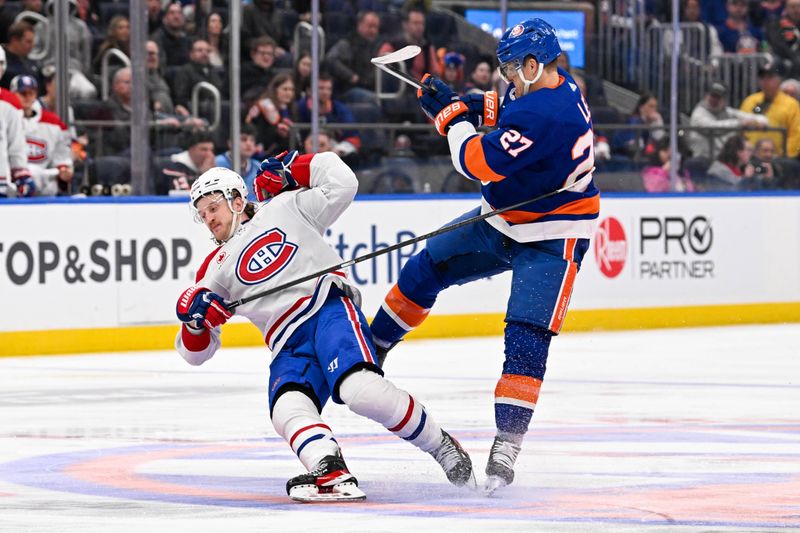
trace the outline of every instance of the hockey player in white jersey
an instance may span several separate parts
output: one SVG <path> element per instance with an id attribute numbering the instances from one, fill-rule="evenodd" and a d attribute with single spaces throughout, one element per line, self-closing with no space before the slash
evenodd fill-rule
<path id="1" fill-rule="evenodd" d="M 9 196 L 32 196 L 35 191 L 35 185 L 27 166 L 27 154 L 20 100 L 15 95 L 6 89 L 0 88 L 0 199 Z M 0 45 L 0 77 L 4 74 L 6 67 L 6 52 Z"/>
<path id="2" fill-rule="evenodd" d="M 62 190 L 66 191 L 74 173 L 72 159 L 70 135 L 66 126 L 55 113 L 44 109 L 38 99 L 38 83 L 35 78 L 27 75 L 17 75 L 10 81 L 10 90 L 19 98 L 23 112 L 23 124 L 27 146 L 28 166 L 34 181 L 36 196 L 55 196 Z"/>
<path id="3" fill-rule="evenodd" d="M 360 293 L 342 272 L 334 272 L 238 306 L 235 310 L 259 328 L 273 357 L 270 367 L 269 402 L 273 424 L 309 472 L 287 481 L 288 496 L 301 501 L 333 501 L 365 498 L 354 476 L 348 471 L 335 436 L 319 415 L 328 398 L 347 405 L 353 412 L 377 421 L 399 437 L 432 454 L 454 485 L 476 485 L 470 458 L 460 445 L 434 421 L 422 404 L 384 378 L 376 360 L 367 322 L 360 309 Z M 247 193 L 242 177 L 230 170 L 217 167 L 204 172 L 193 184 L 189 195 L 198 220 L 206 225 L 219 247 L 209 254 L 197 273 L 195 285 L 185 290 L 178 299 L 177 314 L 182 323 L 175 346 L 186 361 L 196 366 L 211 358 L 220 346 L 220 326 L 232 316 L 224 301 L 238 300 L 343 262 L 321 236 L 350 204 L 358 187 L 355 175 L 334 152 L 297 156 L 297 151 L 265 160 L 255 184 L 258 201 L 270 200 L 258 205 L 246 201 Z"/>

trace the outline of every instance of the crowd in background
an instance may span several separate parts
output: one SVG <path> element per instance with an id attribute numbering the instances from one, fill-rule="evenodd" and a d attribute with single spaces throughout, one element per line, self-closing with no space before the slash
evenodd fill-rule
<path id="1" fill-rule="evenodd" d="M 669 181 L 669 145 L 664 124 L 664 103 L 644 93 L 628 117 L 607 104 L 602 81 L 590 71 L 572 70 L 565 52 L 559 66 L 571 72 L 595 112 L 597 171 L 641 171 L 644 190 L 732 190 L 797 186 L 800 127 L 799 81 L 800 73 L 800 0 L 683 0 L 682 19 L 706 24 L 710 50 L 744 54 L 770 50 L 775 60 L 758 72 L 760 91 L 741 102 L 728 102 L 728 88 L 713 82 L 688 119 L 693 126 L 726 128 L 693 131 L 678 142 L 682 154 L 679 184 Z M 5 72 L 0 80 L 0 100 L 28 101 L 22 126 L 26 137 L 30 176 L 11 167 L 4 178 L 11 194 L 130 194 L 132 74 L 129 64 L 130 27 L 127 2 L 69 0 L 69 93 L 71 106 L 64 125 L 55 115 L 55 49 L 39 45 L 54 41 L 54 28 L 40 23 L 30 12 L 53 20 L 52 0 L 0 1 L 0 38 L 6 57 Z M 325 41 L 318 85 L 321 129 L 317 140 L 321 150 L 334 150 L 358 171 L 378 167 L 389 158 L 417 161 L 440 157 L 447 163 L 448 145 L 430 128 L 359 128 L 347 124 L 428 124 L 416 103 L 415 91 L 406 89 L 398 97 L 380 98 L 376 91 L 376 75 L 386 93 L 400 90 L 400 83 L 376 70 L 369 59 L 414 43 L 423 51 L 405 65 L 410 75 L 420 78 L 428 71 L 441 78 L 460 94 L 505 89 L 497 75 L 493 47 L 456 38 L 459 10 L 444 11 L 423 0 L 320 0 Z M 228 51 L 228 3 L 220 0 L 181 1 L 148 0 L 146 58 L 152 175 L 149 192 L 165 195 L 187 190 L 197 176 L 212 166 L 234 166 L 231 157 Z M 303 0 L 252 0 L 243 6 L 241 34 L 239 170 L 247 181 L 254 179 L 260 159 L 291 148 L 310 149 L 311 87 L 310 37 L 297 26 L 310 21 L 310 2 Z M 649 0 L 644 3 L 653 20 L 669 21 L 669 1 Z M 413 178 L 400 172 L 382 192 L 414 192 Z M 64 131 L 43 148 L 36 143 L 43 121 Z M 213 100 L 196 89 L 201 82 L 219 92 L 221 122 L 214 124 Z M 603 131 L 604 123 L 626 123 L 653 127 L 649 129 Z"/>

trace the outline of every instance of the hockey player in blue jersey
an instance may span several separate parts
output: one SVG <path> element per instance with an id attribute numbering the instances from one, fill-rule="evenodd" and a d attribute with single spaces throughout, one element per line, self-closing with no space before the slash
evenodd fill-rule
<path id="1" fill-rule="evenodd" d="M 409 332 L 424 321 L 441 290 L 510 270 L 513 274 L 505 321 L 505 362 L 495 390 L 495 415 L 497 431 L 486 469 L 486 490 L 490 492 L 513 481 L 515 462 L 536 405 L 545 370 L 551 337 L 560 331 L 570 299 L 573 284 L 599 215 L 599 193 L 592 181 L 594 164 L 591 116 L 585 100 L 572 78 L 555 64 L 561 50 L 554 29 L 544 20 L 533 18 L 506 30 L 497 48 L 501 74 L 510 85 L 500 108 L 495 93 L 458 97 L 441 81 L 428 77 L 422 79 L 427 90 L 418 92 L 419 104 L 448 142 L 454 167 L 468 179 L 481 182 L 481 206 L 460 216 L 454 222 L 567 187 L 564 192 L 430 239 L 425 249 L 410 259 L 373 320 L 371 329 L 381 363 L 389 350 Z M 496 130 L 482 136 L 475 127 L 497 122 Z"/>

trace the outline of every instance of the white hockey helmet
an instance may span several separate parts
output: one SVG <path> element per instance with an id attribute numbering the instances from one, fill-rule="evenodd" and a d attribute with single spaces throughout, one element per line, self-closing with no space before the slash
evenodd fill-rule
<path id="1" fill-rule="evenodd" d="M 6 71 L 7 63 L 5 48 L 2 46 L 0 46 L 0 77 L 2 77 Z"/>
<path id="2" fill-rule="evenodd" d="M 233 190 L 238 191 L 241 197 L 246 201 L 248 195 L 246 186 L 242 177 L 232 170 L 222 167 L 214 167 L 205 172 L 195 180 L 190 189 L 190 197 L 192 206 L 196 206 L 197 201 L 202 197 L 216 191 L 221 192 L 229 202 L 233 200 Z"/>

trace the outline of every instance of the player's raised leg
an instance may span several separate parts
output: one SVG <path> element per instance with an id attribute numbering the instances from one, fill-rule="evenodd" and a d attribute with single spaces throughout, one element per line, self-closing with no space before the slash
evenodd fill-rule
<path id="1" fill-rule="evenodd" d="M 433 306 L 439 293 L 448 287 L 465 283 L 501 272 L 511 267 L 503 248 L 502 237 L 498 238 L 484 221 L 429 239 L 425 249 L 411 258 L 402 268 L 397 284 L 390 290 L 370 326 L 379 362 L 382 366 L 388 352 L 408 333 L 423 323 Z M 476 208 L 448 223 L 450 225 L 479 214 L 480 209 Z"/>

